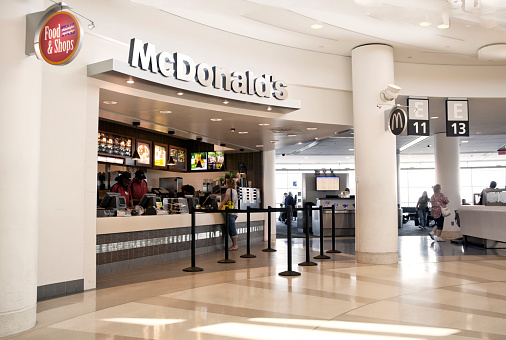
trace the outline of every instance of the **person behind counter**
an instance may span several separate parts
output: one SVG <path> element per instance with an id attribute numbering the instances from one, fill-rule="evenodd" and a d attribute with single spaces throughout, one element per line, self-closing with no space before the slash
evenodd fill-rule
<path id="1" fill-rule="evenodd" d="M 130 180 L 131 176 L 129 172 L 122 172 L 122 173 L 114 179 L 118 182 L 112 186 L 111 191 L 112 192 L 118 193 L 122 196 L 125 197 L 126 202 L 127 202 L 129 207 L 133 207 L 133 201 L 130 192 L 129 183 L 130 185 Z"/>
<path id="2" fill-rule="evenodd" d="M 480 195 L 480 200 L 478 204 L 480 205 L 484 205 L 485 202 L 483 200 L 485 194 L 484 193 L 486 189 L 482 190 L 482 191 Z M 498 184 L 494 181 L 491 181 L 489 187 L 491 189 L 495 189 L 497 185 Z"/>
<path id="3" fill-rule="evenodd" d="M 233 203 L 234 209 L 238 209 L 238 196 L 236 188 L 236 182 L 232 179 L 227 179 L 226 184 L 227 182 L 227 189 L 224 197 L 218 209 L 221 210 L 223 206 L 229 202 L 229 201 Z M 229 231 L 229 235 L 232 241 L 232 245 L 229 249 L 230 251 L 234 251 L 238 250 L 237 239 L 237 232 L 235 222 L 238 216 L 237 213 L 229 213 L 228 216 Z"/>
<path id="4" fill-rule="evenodd" d="M 135 176 L 130 185 L 130 192 L 132 197 L 133 203 L 134 205 L 138 204 L 145 194 L 149 193 L 148 192 L 147 182 L 145 181 L 146 177 L 143 171 L 142 170 L 138 170 L 135 172 Z"/>

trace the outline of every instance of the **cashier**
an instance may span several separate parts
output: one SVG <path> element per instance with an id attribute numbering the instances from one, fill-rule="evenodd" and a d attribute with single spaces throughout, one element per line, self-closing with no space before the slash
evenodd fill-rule
<path id="1" fill-rule="evenodd" d="M 146 177 L 142 170 L 138 170 L 135 172 L 135 176 L 131 182 L 130 187 L 130 193 L 131 193 L 134 204 L 138 204 L 138 202 L 142 199 L 144 195 L 148 193 L 148 189 L 146 179 L 145 181 Z"/>
<path id="2" fill-rule="evenodd" d="M 111 191 L 111 192 L 115 192 L 120 194 L 121 196 L 125 197 L 126 202 L 128 202 L 128 206 L 132 208 L 133 204 L 132 198 L 130 194 L 130 180 L 131 176 L 129 172 L 122 172 L 122 173 L 114 179 L 118 182 L 112 186 Z"/>

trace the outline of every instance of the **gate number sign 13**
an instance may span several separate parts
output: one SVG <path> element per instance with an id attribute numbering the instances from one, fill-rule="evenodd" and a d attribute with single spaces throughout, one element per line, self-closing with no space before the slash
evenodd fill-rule
<path id="1" fill-rule="evenodd" d="M 469 119 L 468 100 L 447 100 L 446 103 L 447 112 L 446 119 L 446 134 L 448 137 L 452 137 L 469 136 Z"/>

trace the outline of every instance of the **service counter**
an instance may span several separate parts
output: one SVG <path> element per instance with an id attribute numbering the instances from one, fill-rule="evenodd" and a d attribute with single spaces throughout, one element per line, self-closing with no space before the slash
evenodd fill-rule
<path id="1" fill-rule="evenodd" d="M 460 221 L 461 232 L 466 242 L 478 242 L 487 248 L 506 247 L 506 244 L 500 244 L 497 242 L 506 242 L 506 206 L 485 206 L 477 205 L 475 206 L 460 206 L 458 210 Z"/>
<path id="2" fill-rule="evenodd" d="M 97 218 L 97 243 L 96 247 L 97 261 L 97 274 L 120 270 L 190 256 L 191 238 L 191 214 L 176 214 L 174 215 L 132 216 L 124 217 L 105 217 Z M 196 212 L 196 250 L 197 255 L 220 250 L 224 248 L 224 215 L 218 212 L 214 213 L 202 213 Z M 252 213 L 250 218 L 251 234 L 251 243 L 263 241 L 264 222 L 267 218 L 267 213 Z M 246 224 L 247 218 L 246 213 L 239 213 L 236 223 L 238 234 L 238 246 L 246 245 Z"/>

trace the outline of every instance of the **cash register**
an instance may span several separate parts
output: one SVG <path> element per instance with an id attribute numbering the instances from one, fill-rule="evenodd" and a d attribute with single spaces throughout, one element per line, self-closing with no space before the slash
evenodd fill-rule
<path id="1" fill-rule="evenodd" d="M 125 197 L 121 196 L 120 193 L 107 192 L 101 202 L 97 210 L 97 217 L 105 217 L 116 216 L 118 210 L 123 210 L 127 208 L 127 203 Z"/>

